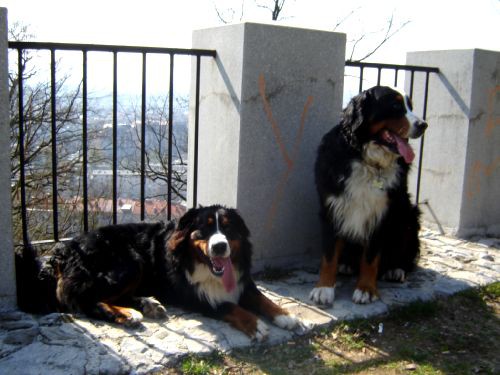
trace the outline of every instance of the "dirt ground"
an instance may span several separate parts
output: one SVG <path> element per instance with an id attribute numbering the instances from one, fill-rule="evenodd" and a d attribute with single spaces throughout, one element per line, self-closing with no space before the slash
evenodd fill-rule
<path id="1" fill-rule="evenodd" d="M 277 346 L 262 345 L 243 350 L 236 350 L 230 353 L 214 353 L 208 356 L 189 356 L 181 360 L 176 367 L 165 370 L 157 374 L 346 374 L 500 374 L 500 281 L 480 289 L 468 290 L 450 297 L 429 302 L 417 302 L 403 308 L 391 311 L 388 315 L 371 319 L 345 322 L 315 331 L 307 335 Z"/>

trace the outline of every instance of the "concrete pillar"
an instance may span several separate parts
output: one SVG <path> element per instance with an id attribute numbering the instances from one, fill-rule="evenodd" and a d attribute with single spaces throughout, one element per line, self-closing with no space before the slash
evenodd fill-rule
<path id="1" fill-rule="evenodd" d="M 341 110 L 345 53 L 345 34 L 260 24 L 246 23 L 193 32 L 193 48 L 216 49 L 217 59 L 202 62 L 199 140 L 198 201 L 202 205 L 219 203 L 238 208 L 250 229 L 254 246 L 254 264 L 256 270 L 269 266 L 297 266 L 308 260 L 318 260 L 320 254 L 318 207 L 313 170 L 317 147 L 323 134 L 337 122 Z M 193 116 L 190 125 L 190 155 L 193 155 Z M 188 191 L 192 191 L 192 178 L 189 178 Z"/>
<path id="2" fill-rule="evenodd" d="M 8 81 L 8 33 L 7 12 L 7 8 L 0 8 L 0 150 L 3 150 L 0 154 L 0 205 L 1 209 L 0 224 L 0 311 L 10 310 L 16 308 L 16 291 L 12 229 L 11 198 L 11 188 L 10 183 L 11 179 L 10 148 L 9 102 Z"/>
<path id="3" fill-rule="evenodd" d="M 431 76 L 429 91 L 427 118 L 430 125 L 426 133 L 425 141 L 420 201 L 428 200 L 438 219 L 443 225 L 459 236 L 482 235 L 500 235 L 500 65 L 500 52 L 487 51 L 475 49 L 466 50 L 419 52 L 412 52 L 407 55 L 407 63 L 413 65 L 436 66 L 440 68 L 441 74 Z M 416 84 L 414 92 L 414 97 L 418 103 L 419 98 L 423 98 L 423 84 Z M 424 206 L 425 220 L 435 221 Z"/>

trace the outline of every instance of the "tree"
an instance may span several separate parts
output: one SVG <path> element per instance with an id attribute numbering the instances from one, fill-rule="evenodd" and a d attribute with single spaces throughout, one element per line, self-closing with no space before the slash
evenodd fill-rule
<path id="1" fill-rule="evenodd" d="M 372 33 L 370 33 L 376 37 L 376 42 L 370 41 L 368 49 L 361 53 L 361 57 L 354 56 L 358 47 L 361 42 L 366 40 L 369 35 L 368 33 L 362 33 L 359 35 L 353 37 L 349 42 L 351 45 L 351 51 L 348 60 L 360 62 L 366 60 L 374 54 L 387 42 L 407 25 L 411 22 L 408 20 L 404 21 L 398 25 L 395 25 L 394 14 L 391 14 L 384 27 Z M 340 28 L 345 21 L 346 21 L 360 9 L 358 8 L 351 12 L 337 23 L 332 31 L 335 31 Z"/>
<path id="2" fill-rule="evenodd" d="M 174 118 L 173 124 L 169 123 L 169 100 L 168 96 L 147 97 L 148 106 L 146 120 L 145 176 L 154 184 L 159 182 L 161 190 L 153 189 L 149 197 L 166 199 L 166 191 L 164 187 L 168 186 L 169 178 L 168 147 L 169 127 L 172 125 L 172 170 L 171 177 L 172 201 L 180 203 L 186 200 L 187 176 L 187 120 L 179 117 Z M 137 124 L 130 133 L 130 142 L 134 155 L 121 163 L 121 167 L 138 174 L 141 170 L 140 159 L 141 145 L 140 110 L 138 105 L 132 105 L 128 108 L 124 109 L 128 124 Z M 188 99 L 184 97 L 177 97 L 173 113 L 187 113 Z"/>
<path id="3" fill-rule="evenodd" d="M 27 209 L 26 214 L 29 225 L 31 240 L 44 239 L 53 235 L 52 220 L 52 150 L 53 146 L 52 131 L 52 116 L 51 85 L 41 70 L 36 65 L 45 57 L 33 51 L 22 51 L 19 70 L 17 51 L 10 51 L 9 86 L 10 111 L 12 190 L 14 238 L 16 242 L 22 241 L 21 200 L 21 166 L 19 92 L 19 81 L 23 82 L 23 114 L 24 151 L 23 155 Z M 77 199 L 82 193 L 81 178 L 75 178 L 82 174 L 81 83 L 71 84 L 68 75 L 57 74 L 59 63 L 57 60 L 55 89 L 56 109 L 55 117 L 56 121 L 57 181 L 58 186 L 56 199 L 59 203 L 59 235 L 65 237 L 81 230 L 81 209 Z M 32 38 L 26 26 L 16 23 L 9 29 L 9 40 L 24 41 Z M 91 158 L 99 155 L 99 150 L 88 150 Z"/>
<path id="4" fill-rule="evenodd" d="M 407 20 L 397 23 L 395 19 L 394 12 L 388 18 L 384 26 L 377 29 L 359 34 L 354 33 L 352 36 L 348 33 L 350 37 L 348 44 L 350 47 L 350 52 L 346 54 L 351 61 L 364 61 L 374 54 L 393 37 L 405 27 L 411 21 Z M 241 0 L 240 5 L 237 10 L 233 7 L 221 9 L 214 3 L 215 11 L 219 19 L 222 23 L 227 24 L 235 21 L 235 15 L 239 14 L 239 22 L 244 18 L 245 10 L 252 6 L 248 4 L 245 0 Z M 253 7 L 265 9 L 270 12 L 272 21 L 281 20 L 285 5 L 288 4 L 285 0 L 253 0 Z M 358 7 L 342 17 L 334 26 L 332 31 L 340 31 L 353 16 L 359 12 L 361 8 Z M 364 42 L 366 47 L 360 48 Z"/>
<path id="5" fill-rule="evenodd" d="M 23 133 L 26 210 L 30 240 L 35 240 L 51 238 L 53 234 L 52 221 L 53 184 L 52 171 L 52 150 L 55 143 L 57 158 L 57 177 L 58 231 L 59 237 L 70 237 L 83 230 L 83 180 L 82 81 L 62 64 L 60 60 L 56 62 L 55 103 L 56 101 L 55 124 L 56 144 L 52 138 L 52 94 L 50 78 L 42 66 L 47 64 L 47 52 L 22 51 L 19 70 L 17 51 L 11 49 L 9 73 L 13 220 L 16 243 L 22 241 L 21 166 L 19 95 L 19 83 L 22 78 L 23 86 Z M 87 145 L 89 228 L 111 222 L 111 176 L 107 173 L 112 170 L 112 129 L 105 124 L 110 121 L 110 104 L 107 99 L 89 92 L 87 100 Z M 167 185 L 169 180 L 168 145 L 168 97 L 147 97 L 146 138 L 146 158 L 145 173 L 147 181 L 146 199 L 156 199 L 162 203 L 167 201 Z M 118 201 L 129 200 L 139 201 L 140 150 L 140 111 L 127 95 L 118 105 L 118 122 L 125 121 L 127 125 L 118 129 Z M 172 141 L 172 201 L 180 203 L 186 199 L 187 172 L 187 120 L 183 122 L 176 118 Z M 26 26 L 15 24 L 11 27 L 9 40 L 24 41 L 32 38 Z M 177 98 L 175 112 L 186 113 L 188 102 L 186 98 Z M 135 216 L 125 220 L 137 220 Z"/>
<path id="6" fill-rule="evenodd" d="M 271 14 L 271 19 L 274 21 L 280 20 L 280 16 L 283 9 L 285 5 L 286 0 L 254 0 L 255 6 L 259 8 L 264 9 Z M 243 18 L 245 10 L 245 0 L 241 0 L 241 4 L 237 12 L 234 8 L 227 8 L 221 11 L 214 2 L 215 11 L 218 17 L 221 22 L 225 24 L 229 23 L 234 22 L 234 18 L 237 13 L 239 14 L 239 20 L 240 22 Z"/>

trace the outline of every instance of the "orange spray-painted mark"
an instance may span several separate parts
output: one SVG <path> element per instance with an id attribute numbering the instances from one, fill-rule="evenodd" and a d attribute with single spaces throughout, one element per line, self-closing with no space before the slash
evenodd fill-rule
<path id="1" fill-rule="evenodd" d="M 273 199 L 271 207 L 269 211 L 267 223 L 267 228 L 271 229 L 275 218 L 280 201 L 282 200 L 285 188 L 294 166 L 299 150 L 302 139 L 306 116 L 313 100 L 313 96 L 308 96 L 305 103 L 300 120 L 300 125 L 295 138 L 291 152 L 289 153 L 285 144 L 278 124 L 273 115 L 270 103 L 266 95 L 266 82 L 263 74 L 259 74 L 259 92 L 262 99 L 265 112 L 271 125 L 276 142 L 283 159 L 286 165 L 286 170 L 280 179 L 275 193 Z"/>
<path id="2" fill-rule="evenodd" d="M 481 192 L 481 183 L 483 178 L 489 178 L 495 172 L 497 168 L 500 168 L 500 156 L 494 159 L 491 163 L 486 164 L 478 160 L 474 162 L 471 170 L 467 177 L 467 197 L 470 201 L 472 199 Z M 500 86 L 495 86 L 488 95 L 487 123 L 484 131 L 486 137 L 491 137 L 495 127 L 500 125 L 500 117 L 495 115 L 495 111 L 496 97 L 500 91 Z"/>
<path id="3" fill-rule="evenodd" d="M 472 169 L 468 177 L 468 184 L 467 195 L 468 199 L 472 199 L 475 195 L 480 193 L 481 189 L 481 183 L 482 177 L 489 177 L 494 173 L 495 169 L 500 167 L 500 157 L 496 157 L 492 162 L 488 164 L 484 164 L 480 161 L 476 161 L 473 165 Z"/>
<path id="4" fill-rule="evenodd" d="M 488 112 L 487 125 L 485 131 L 486 136 L 490 136 L 493 132 L 495 126 L 500 126 L 500 117 L 496 116 L 495 116 L 494 112 L 496 95 L 500 92 L 500 86 L 497 86 L 491 90 L 488 97 L 488 107 L 487 114 Z"/>

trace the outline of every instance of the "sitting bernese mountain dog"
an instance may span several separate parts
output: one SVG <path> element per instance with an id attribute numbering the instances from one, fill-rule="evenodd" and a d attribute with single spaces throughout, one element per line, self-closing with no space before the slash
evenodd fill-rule
<path id="1" fill-rule="evenodd" d="M 136 325 L 145 317 L 159 319 L 166 317 L 166 307 L 174 305 L 226 321 L 255 340 L 263 340 L 268 335 L 268 327 L 256 314 L 262 315 L 281 328 L 294 329 L 300 324 L 296 318 L 264 296 L 255 285 L 250 273 L 252 247 L 249 241 L 249 232 L 243 220 L 236 210 L 216 205 L 191 209 L 175 223 L 137 223 L 106 226 L 75 238 L 67 243 L 56 246 L 54 252 L 46 262 L 41 262 L 27 249 L 17 259 L 19 306 L 28 312 L 43 312 L 58 311 L 81 312 L 90 317 L 126 325 Z"/>
<path id="2" fill-rule="evenodd" d="M 419 138 L 428 125 L 412 112 L 412 104 L 409 97 L 388 87 L 376 86 L 365 91 L 354 97 L 343 111 L 340 123 L 324 136 L 318 150 L 315 166 L 315 178 L 321 206 L 320 215 L 322 226 L 322 256 L 319 281 L 309 296 L 317 304 L 333 304 L 337 272 L 355 273 L 359 275 L 352 299 L 356 303 L 368 303 L 378 299 L 377 278 L 393 281 L 404 281 L 407 273 L 414 267 L 419 253 L 419 208 L 411 203 L 407 187 L 408 172 L 415 155 L 407 138 Z"/>

